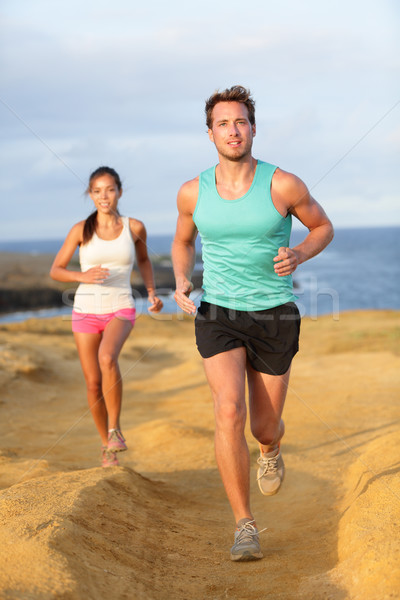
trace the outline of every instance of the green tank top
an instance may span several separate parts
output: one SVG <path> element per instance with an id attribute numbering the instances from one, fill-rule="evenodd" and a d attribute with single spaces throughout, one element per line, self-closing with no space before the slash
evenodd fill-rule
<path id="1" fill-rule="evenodd" d="M 204 269 L 203 274 L 203 300 L 215 304 L 231 309 L 251 311 L 269 309 L 296 299 L 292 291 L 292 276 L 279 277 L 275 274 L 273 258 L 278 254 L 279 247 L 289 246 L 292 221 L 289 213 L 285 219 L 278 211 L 273 204 L 270 192 L 272 177 L 277 167 L 262 161 L 258 161 L 252 184 L 246 195 L 234 200 L 225 200 L 218 194 L 215 181 L 215 166 L 200 174 L 199 183 L 199 193 L 193 217 L 194 222 L 201 236 Z"/>

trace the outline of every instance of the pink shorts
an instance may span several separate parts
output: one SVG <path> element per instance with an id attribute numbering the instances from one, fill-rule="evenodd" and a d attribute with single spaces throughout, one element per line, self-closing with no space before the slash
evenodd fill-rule
<path id="1" fill-rule="evenodd" d="M 82 333 L 93 333 L 95 334 L 102 333 L 107 325 L 112 319 L 117 318 L 123 320 L 127 320 L 131 322 L 132 326 L 134 325 L 136 312 L 135 308 L 129 308 L 123 309 L 114 312 L 103 314 L 80 313 L 73 310 L 72 313 L 72 331 Z"/>

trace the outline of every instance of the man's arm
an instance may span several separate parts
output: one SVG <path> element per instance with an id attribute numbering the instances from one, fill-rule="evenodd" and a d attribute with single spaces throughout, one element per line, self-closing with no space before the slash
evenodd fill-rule
<path id="1" fill-rule="evenodd" d="M 193 214 L 197 201 L 199 185 L 198 178 L 184 184 L 179 191 L 177 199 L 178 215 L 177 226 L 171 252 L 176 284 L 176 289 L 174 297 L 179 307 L 185 312 L 189 314 L 194 314 L 196 310 L 194 303 L 189 297 L 190 293 L 193 289 L 193 285 L 190 280 L 195 262 L 195 242 L 197 235 L 197 229 L 193 221 Z"/>
<path id="2" fill-rule="evenodd" d="M 280 276 L 285 276 L 294 272 L 298 265 L 317 255 L 332 241 L 334 233 L 332 224 L 322 207 L 318 203 L 310 194 L 304 182 L 296 176 L 279 169 L 274 175 L 271 193 L 275 205 L 280 212 L 286 214 L 290 213 L 300 220 L 308 229 L 309 233 L 303 241 L 294 248 L 279 248 L 278 255 L 274 258 L 275 264 L 275 272 Z"/>

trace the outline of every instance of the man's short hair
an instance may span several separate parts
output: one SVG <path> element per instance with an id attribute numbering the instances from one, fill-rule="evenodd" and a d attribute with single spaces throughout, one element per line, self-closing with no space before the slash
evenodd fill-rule
<path id="1" fill-rule="evenodd" d="M 248 110 L 249 120 L 251 125 L 255 125 L 255 102 L 252 98 L 249 90 L 240 85 L 236 85 L 221 92 L 217 91 L 206 100 L 205 110 L 206 116 L 206 122 L 208 129 L 212 129 L 212 111 L 216 104 L 220 102 L 239 102 L 245 104 Z"/>

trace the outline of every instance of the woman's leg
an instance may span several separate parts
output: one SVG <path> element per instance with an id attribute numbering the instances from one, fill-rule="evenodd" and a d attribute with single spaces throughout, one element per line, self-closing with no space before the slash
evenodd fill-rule
<path id="1" fill-rule="evenodd" d="M 114 317 L 107 325 L 103 333 L 98 352 L 98 360 L 101 372 L 102 387 L 102 391 L 108 415 L 108 429 L 120 429 L 120 417 L 122 397 L 122 379 L 118 363 L 118 358 L 121 350 L 133 327 L 130 321 Z"/>
<path id="2" fill-rule="evenodd" d="M 99 347 L 101 342 L 102 334 L 74 332 L 74 336 L 77 347 L 82 369 L 86 382 L 88 403 L 96 426 L 101 438 L 102 444 L 107 447 L 108 435 L 108 419 L 106 407 L 102 393 L 102 377 L 98 357 Z"/>

